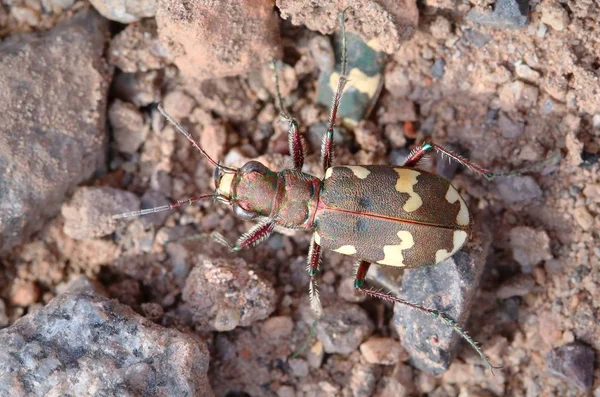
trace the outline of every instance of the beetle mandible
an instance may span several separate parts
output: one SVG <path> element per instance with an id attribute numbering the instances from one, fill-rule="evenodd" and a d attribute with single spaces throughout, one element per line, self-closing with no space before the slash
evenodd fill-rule
<path id="1" fill-rule="evenodd" d="M 304 153 L 301 135 L 296 121 L 285 111 L 279 90 L 278 75 L 274 72 L 277 96 L 282 117 L 289 122 L 289 149 L 293 162 L 293 168 L 274 172 L 258 161 L 249 161 L 239 169 L 222 165 L 212 159 L 193 137 L 159 105 L 159 110 L 215 168 L 214 177 L 216 191 L 211 194 L 176 202 L 172 204 L 115 215 L 115 219 L 137 216 L 168 210 L 208 198 L 212 198 L 230 205 L 238 217 L 247 220 L 259 220 L 258 224 L 242 235 L 231 249 L 238 251 L 259 243 L 269 237 L 276 225 L 294 229 L 313 231 L 307 262 L 310 279 L 309 291 L 312 309 L 319 315 L 322 311 L 317 288 L 317 278 L 322 250 L 326 249 L 355 257 L 358 261 L 354 287 L 370 296 L 409 306 L 438 318 L 450 326 L 473 347 L 489 369 L 494 368 L 475 341 L 450 318 L 442 313 L 366 287 L 365 280 L 370 264 L 409 268 L 436 265 L 459 251 L 471 233 L 471 215 L 464 201 L 450 182 L 435 174 L 414 168 L 427 153 L 435 152 L 444 155 L 488 179 L 519 173 L 518 171 L 503 174 L 490 172 L 435 143 L 428 142 L 414 149 L 402 166 L 371 165 L 353 166 L 332 166 L 334 126 L 344 87 L 347 83 L 344 17 L 342 12 L 341 19 L 342 38 L 342 70 L 330 113 L 328 127 L 322 141 L 321 156 L 324 179 L 302 172 Z M 435 241 L 436 245 L 422 243 Z"/>

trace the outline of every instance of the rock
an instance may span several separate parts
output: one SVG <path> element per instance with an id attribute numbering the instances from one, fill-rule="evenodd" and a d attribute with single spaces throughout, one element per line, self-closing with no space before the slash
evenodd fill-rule
<path id="1" fill-rule="evenodd" d="M 385 126 L 384 133 L 385 136 L 388 140 L 393 150 L 394 149 L 400 149 L 405 147 L 407 143 L 407 140 L 402 126 L 394 123 L 395 124 L 388 124 Z M 395 164 L 400 164 L 398 163 L 392 163 Z"/>
<path id="2" fill-rule="evenodd" d="M 531 292 L 535 284 L 534 279 L 528 274 L 520 274 L 502 283 L 496 292 L 497 297 L 500 299 L 506 299 L 517 296 L 523 296 Z"/>
<path id="3" fill-rule="evenodd" d="M 117 189 L 106 187 L 80 187 L 75 192 L 71 200 L 62 206 L 61 212 L 65 219 L 65 223 L 63 229 L 66 235 L 74 239 L 81 240 L 104 236 L 112 233 L 116 230 L 119 220 L 112 220 L 112 215 L 139 210 L 140 206 L 140 200 L 135 194 Z"/>
<path id="4" fill-rule="evenodd" d="M 240 121 L 245 122 L 253 118 L 256 113 L 254 102 L 248 98 L 244 87 L 237 78 L 228 77 L 223 79 L 205 80 L 198 84 L 194 84 L 186 86 L 186 92 L 192 95 L 196 102 L 202 106 L 206 110 L 213 111 L 222 117 L 234 122 Z"/>
<path id="5" fill-rule="evenodd" d="M 588 183 L 584 188 L 582 192 L 583 192 L 584 196 L 594 202 L 599 203 L 600 203 L 600 183 L 592 184 L 594 183 Z"/>
<path id="6" fill-rule="evenodd" d="M 543 192 L 535 180 L 530 176 L 512 176 L 508 177 L 500 177 L 495 179 L 500 195 L 504 201 L 510 204 L 521 202 L 530 202 L 542 197 Z"/>
<path id="7" fill-rule="evenodd" d="M 90 177 L 96 169 L 104 164 L 106 135 L 105 126 L 106 102 L 109 78 L 103 56 L 104 44 L 107 32 L 107 23 L 93 11 L 82 11 L 55 28 L 38 36 L 32 36 L 0 45 L 0 87 L 0 111 L 2 115 L 0 154 L 0 164 L 6 177 L 0 179 L 0 251 L 6 250 L 28 238 L 33 232 L 44 226 L 46 220 L 57 213 L 68 190 Z"/>
<path id="8" fill-rule="evenodd" d="M 565 29 L 569 25 L 570 19 L 567 10 L 565 10 L 559 2 L 555 0 L 543 0 L 540 5 L 541 17 L 541 21 L 545 24 L 551 26 L 554 30 L 561 31 Z"/>
<path id="9" fill-rule="evenodd" d="M 223 121 L 219 120 L 206 125 L 202 130 L 200 136 L 200 144 L 212 159 L 216 159 L 217 160 L 222 158 L 225 150 L 227 137 L 227 126 Z"/>
<path id="10" fill-rule="evenodd" d="M 407 353 L 399 342 L 391 338 L 376 337 L 372 337 L 360 345 L 360 349 L 361 353 L 367 362 L 371 364 L 389 365 L 393 365 L 401 361 L 406 361 L 409 357 Z"/>
<path id="11" fill-rule="evenodd" d="M 167 113 L 173 117 L 178 120 L 190 117 L 193 111 L 196 106 L 196 101 L 182 90 L 176 90 L 170 92 L 166 94 L 163 100 L 162 105 L 164 109 Z"/>
<path id="12" fill-rule="evenodd" d="M 510 112 L 516 110 L 522 110 L 527 111 L 536 106 L 539 94 L 538 88 L 532 85 L 519 81 L 515 81 L 506 83 L 499 87 L 498 92 L 500 103 L 500 108 L 506 112 Z"/>
<path id="13" fill-rule="evenodd" d="M 498 119 L 498 126 L 503 137 L 509 139 L 514 139 L 518 137 L 523 133 L 525 125 L 523 121 L 516 121 L 512 119 L 509 115 L 504 112 L 500 112 Z"/>
<path id="14" fill-rule="evenodd" d="M 206 374 L 209 366 L 209 354 L 206 346 L 193 337 L 174 330 L 158 326 L 138 315 L 129 308 L 109 299 L 83 294 L 64 294 L 54 299 L 46 307 L 18 320 L 10 327 L 0 331 L 0 342 L 4 348 L 0 351 L 0 395 L 76 395 L 80 396 L 103 395 L 192 395 L 213 396 Z"/>
<path id="15" fill-rule="evenodd" d="M 365 294 L 357 290 L 354 286 L 354 277 L 345 277 L 340 283 L 337 291 L 339 296 L 344 300 L 351 303 L 359 303 L 365 301 L 367 297 Z"/>
<path id="16" fill-rule="evenodd" d="M 156 13 L 157 9 L 157 0 L 89 0 L 96 9 L 101 14 L 106 18 L 114 21 L 126 24 L 140 20 L 143 18 L 153 17 Z"/>
<path id="17" fill-rule="evenodd" d="M 518 77 L 525 80 L 533 83 L 537 83 L 542 75 L 538 71 L 534 70 L 526 64 L 520 63 L 515 64 L 515 72 Z"/>
<path id="18" fill-rule="evenodd" d="M 40 289 L 36 283 L 32 281 L 27 281 L 18 279 L 14 281 L 11 287 L 10 296 L 10 300 L 13 305 L 24 307 L 30 306 L 38 301 L 40 297 Z"/>
<path id="19" fill-rule="evenodd" d="M 546 364 L 551 374 L 556 377 L 563 380 L 585 392 L 589 392 L 592 387 L 594 379 L 594 373 L 595 351 L 590 347 L 579 342 L 575 342 L 553 349 L 546 357 Z"/>
<path id="20" fill-rule="evenodd" d="M 573 216 L 578 225 L 584 230 L 587 231 L 591 229 L 594 225 L 594 217 L 590 213 L 585 207 L 576 207 L 573 212 Z"/>
<path id="21" fill-rule="evenodd" d="M 201 80 L 240 75 L 281 57 L 281 42 L 279 31 L 278 19 L 273 9 L 273 1 L 244 2 L 229 0 L 217 2 L 206 0 L 183 3 L 177 0 L 160 0 L 156 17 L 160 41 L 164 44 L 183 76 L 192 80 Z"/>
<path id="22" fill-rule="evenodd" d="M 436 59 L 432 67 L 431 72 L 433 77 L 438 79 L 443 77 L 445 72 L 445 68 L 446 64 L 445 60 L 441 59 Z"/>
<path id="23" fill-rule="evenodd" d="M 6 309 L 6 305 L 3 299 L 0 298 L 0 329 L 4 328 L 8 325 L 10 321 L 7 315 Z"/>
<path id="24" fill-rule="evenodd" d="M 140 208 L 152 208 L 160 206 L 172 204 L 162 192 L 154 190 L 148 190 L 141 198 Z M 170 215 L 170 211 L 163 211 L 159 212 L 145 215 L 142 217 L 140 219 L 143 224 L 148 226 L 153 225 L 159 226 L 163 224 Z"/>
<path id="25" fill-rule="evenodd" d="M 325 352 L 330 354 L 337 353 L 344 355 L 348 355 L 356 350 L 365 338 L 366 339 L 372 332 L 374 327 L 372 322 L 365 311 L 359 306 L 355 304 L 345 303 L 339 303 L 334 306 L 325 307 L 323 314 L 318 321 L 316 334 L 318 339 L 322 342 Z"/>
<path id="26" fill-rule="evenodd" d="M 306 354 L 306 358 L 308 362 L 310 367 L 315 368 L 320 368 L 324 357 L 324 347 L 321 341 L 317 341 L 310 349 Z"/>
<path id="27" fill-rule="evenodd" d="M 502 29 L 507 28 L 512 29 L 525 27 L 528 23 L 529 5 L 529 0 L 496 0 L 492 12 L 481 12 L 474 8 L 469 11 L 467 15 L 468 19 L 476 23 L 489 27 Z"/>
<path id="28" fill-rule="evenodd" d="M 403 363 L 397 363 L 391 375 L 392 376 L 386 376 L 381 379 L 382 385 L 382 392 L 376 396 L 385 397 L 407 397 L 415 395 L 415 386 L 413 378 L 413 370 L 411 366 Z M 435 395 L 432 393 L 428 393 L 425 391 L 426 394 Z M 424 391 L 421 387 L 420 392 Z"/>
<path id="29" fill-rule="evenodd" d="M 401 293 L 392 291 L 408 301 L 418 303 L 428 308 L 439 310 L 454 320 L 460 327 L 465 327 L 477 293 L 491 240 L 491 235 L 480 222 L 476 222 L 481 228 L 474 230 L 474 237 L 463 249 L 441 263 L 427 268 L 406 270 L 403 277 Z M 422 370 L 434 374 L 439 374 L 447 370 L 461 338 L 447 325 L 440 320 L 405 305 L 394 304 L 393 324 L 402 341 L 403 347 L 408 351 L 413 365 Z"/>
<path id="30" fill-rule="evenodd" d="M 136 152 L 145 140 L 149 130 L 149 125 L 145 124 L 143 115 L 133 104 L 127 103 L 117 99 L 113 103 L 109 109 L 108 117 L 113 130 L 113 134 L 118 150 L 122 152 L 132 154 Z"/>
<path id="31" fill-rule="evenodd" d="M 160 304 L 152 302 L 141 303 L 141 308 L 143 313 L 145 317 L 154 322 L 159 322 L 163 317 L 164 313 L 164 309 Z"/>
<path id="32" fill-rule="evenodd" d="M 452 27 L 451 23 L 448 19 L 443 16 L 439 16 L 431 23 L 430 27 L 431 33 L 434 38 L 440 40 L 444 40 L 448 38 L 452 32 Z"/>
<path id="33" fill-rule="evenodd" d="M 147 106 L 153 103 L 161 102 L 161 94 L 160 89 L 162 77 L 160 73 L 156 71 L 151 71 L 144 73 L 119 73 L 115 78 L 112 85 L 113 91 L 116 97 L 123 101 L 132 103 L 139 108 Z"/>
<path id="34" fill-rule="evenodd" d="M 491 35 L 485 34 L 477 30 L 468 28 L 464 30 L 464 35 L 467 41 L 477 48 L 481 48 L 490 42 L 493 38 Z"/>
<path id="35" fill-rule="evenodd" d="M 186 281 L 182 296 L 183 301 L 187 303 L 193 315 L 194 324 L 198 329 L 224 331 L 233 329 L 239 326 L 248 326 L 257 321 L 267 318 L 275 309 L 275 293 L 272 284 L 251 270 L 242 259 L 236 259 L 230 262 L 225 260 L 219 259 L 210 260 L 200 256 L 200 261 L 192 270 Z"/>
<path id="36" fill-rule="evenodd" d="M 310 52 L 318 67 L 321 71 L 332 72 L 335 64 L 335 57 L 333 48 L 331 42 L 329 38 L 325 36 L 318 35 L 310 39 L 309 44 L 309 48 Z"/>
<path id="37" fill-rule="evenodd" d="M 108 52 L 108 56 L 109 62 L 125 72 L 133 73 L 138 72 L 145 72 L 152 70 L 161 69 L 165 67 L 167 63 L 168 53 L 158 38 L 157 28 L 155 19 L 145 19 L 140 22 L 132 24 L 128 26 L 111 40 Z"/>
<path id="38" fill-rule="evenodd" d="M 303 359 L 296 358 L 294 359 L 289 359 L 288 362 L 292 374 L 297 377 L 306 377 L 309 373 L 309 366 L 307 361 Z"/>
<path id="39" fill-rule="evenodd" d="M 531 269 L 543 261 L 548 260 L 552 258 L 550 247 L 550 238 L 544 230 L 536 230 L 530 227 L 522 226 L 511 228 L 510 235 L 510 239 L 509 243 L 512 250 L 514 260 L 518 262 L 526 273 L 531 272 Z"/>
<path id="40" fill-rule="evenodd" d="M 67 293 L 74 294 L 84 294 L 101 296 L 108 297 L 108 293 L 105 288 L 100 282 L 90 279 L 84 275 L 76 276 L 67 282 L 59 284 L 56 289 L 58 295 Z"/>
<path id="41" fill-rule="evenodd" d="M 351 395 L 355 397 L 369 397 L 373 395 L 379 378 L 381 375 L 381 369 L 375 365 L 362 362 L 357 362 L 352 368 L 349 381 L 349 387 L 352 393 Z"/>
<path id="42" fill-rule="evenodd" d="M 346 11 L 346 27 L 348 31 L 358 32 L 366 41 L 376 40 L 379 47 L 388 54 L 398 51 L 403 41 L 410 39 L 416 30 L 419 14 L 415 0 L 357 0 L 352 2 L 352 8 Z M 276 0 L 276 4 L 279 9 L 283 19 L 291 19 L 292 25 L 304 25 L 311 30 L 318 31 L 322 34 L 331 34 L 340 28 L 339 14 L 351 3 L 338 1 L 316 2 L 309 0 Z"/>
<path id="43" fill-rule="evenodd" d="M 294 322 L 291 317 L 287 316 L 274 316 L 267 319 L 262 325 L 262 331 L 270 340 L 279 339 L 283 339 L 287 338 L 292 334 L 294 327 Z"/>

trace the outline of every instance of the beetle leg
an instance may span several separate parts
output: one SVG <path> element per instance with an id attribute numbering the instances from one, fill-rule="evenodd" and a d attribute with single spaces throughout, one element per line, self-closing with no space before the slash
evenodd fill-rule
<path id="1" fill-rule="evenodd" d="M 285 110 L 279 84 L 279 75 L 275 61 L 271 61 L 271 67 L 274 72 L 274 78 L 277 98 L 281 117 L 289 123 L 288 135 L 289 151 L 292 157 L 295 170 L 301 171 L 304 161 L 304 149 L 301 136 L 298 129 L 298 122 Z"/>
<path id="2" fill-rule="evenodd" d="M 365 287 L 365 279 L 369 268 L 371 264 L 364 261 L 360 261 L 356 273 L 355 283 L 355 288 L 369 296 L 395 303 L 405 305 L 439 319 L 448 325 L 466 341 L 467 341 L 484 362 L 487 368 L 491 371 L 501 367 L 496 367 L 491 364 L 489 360 L 475 340 L 452 319 L 440 311 L 427 308 L 413 303 L 387 293 L 373 290 Z"/>
<path id="3" fill-rule="evenodd" d="M 336 119 L 345 86 L 348 80 L 346 71 L 347 61 L 347 54 L 345 28 L 345 9 L 341 14 L 340 18 L 341 22 L 342 46 L 342 54 L 341 71 L 336 92 L 334 96 L 327 131 L 323 138 L 321 150 L 321 158 L 324 173 L 332 165 L 333 151 L 333 133 Z"/>
<path id="4" fill-rule="evenodd" d="M 236 243 L 232 248 L 233 251 L 239 251 L 248 247 L 258 244 L 263 241 L 270 236 L 274 229 L 275 223 L 271 221 L 267 221 L 258 224 L 253 227 L 246 233 L 241 236 Z"/>
<path id="5" fill-rule="evenodd" d="M 309 293 L 310 301 L 312 310 L 319 316 L 322 314 L 322 306 L 320 300 L 318 289 L 317 277 L 319 272 L 319 268 L 321 255 L 321 246 L 317 244 L 313 238 L 310 245 L 307 264 L 307 270 L 310 276 Z"/>

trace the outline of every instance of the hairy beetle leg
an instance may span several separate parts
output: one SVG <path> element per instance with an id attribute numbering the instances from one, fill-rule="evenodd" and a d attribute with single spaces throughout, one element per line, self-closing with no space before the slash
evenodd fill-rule
<path id="1" fill-rule="evenodd" d="M 313 238 L 310 245 L 307 264 L 307 270 L 310 276 L 309 295 L 311 307 L 315 314 L 320 317 L 322 313 L 322 307 L 319 295 L 317 279 L 319 270 L 321 255 L 321 246 L 317 244 Z"/>
<path id="2" fill-rule="evenodd" d="M 248 247 L 256 245 L 268 238 L 272 233 L 274 229 L 275 223 L 271 221 L 260 223 L 251 228 L 248 232 L 242 235 L 231 249 L 233 251 L 239 251 Z"/>
<path id="3" fill-rule="evenodd" d="M 297 121 L 285 110 L 279 84 L 279 75 L 277 69 L 276 61 L 271 61 L 270 65 L 274 72 L 274 77 L 276 93 L 280 114 L 282 118 L 289 122 L 288 136 L 289 150 L 291 156 L 292 156 L 294 167 L 297 171 L 301 171 L 304 161 L 304 148 L 299 130 Z"/>
<path id="4" fill-rule="evenodd" d="M 347 54 L 345 28 L 345 9 L 340 15 L 342 39 L 342 54 L 341 71 L 336 92 L 334 96 L 327 130 L 323 138 L 321 150 L 321 159 L 324 172 L 331 167 L 333 159 L 333 133 L 339 107 L 345 86 L 348 80 L 346 71 L 347 61 Z"/>
<path id="5" fill-rule="evenodd" d="M 427 308 L 394 296 L 390 294 L 369 289 L 365 287 L 365 279 L 369 268 L 371 264 L 368 262 L 360 261 L 356 270 L 355 287 L 358 290 L 369 296 L 396 303 L 408 306 L 439 319 L 448 325 L 466 341 L 471 346 L 484 362 L 487 368 L 493 373 L 493 369 L 498 369 L 502 367 L 493 366 L 477 342 L 452 319 L 440 311 Z"/>

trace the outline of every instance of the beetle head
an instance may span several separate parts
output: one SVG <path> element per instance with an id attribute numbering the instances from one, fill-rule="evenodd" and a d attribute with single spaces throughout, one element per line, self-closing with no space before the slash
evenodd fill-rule
<path id="1" fill-rule="evenodd" d="M 228 201 L 233 207 L 234 211 L 238 217 L 248 220 L 263 216 L 263 217 L 270 216 L 277 189 L 277 173 L 272 171 L 258 161 L 250 161 L 233 173 L 227 173 L 218 167 L 215 170 L 214 176 L 217 195 L 224 201 Z"/>

